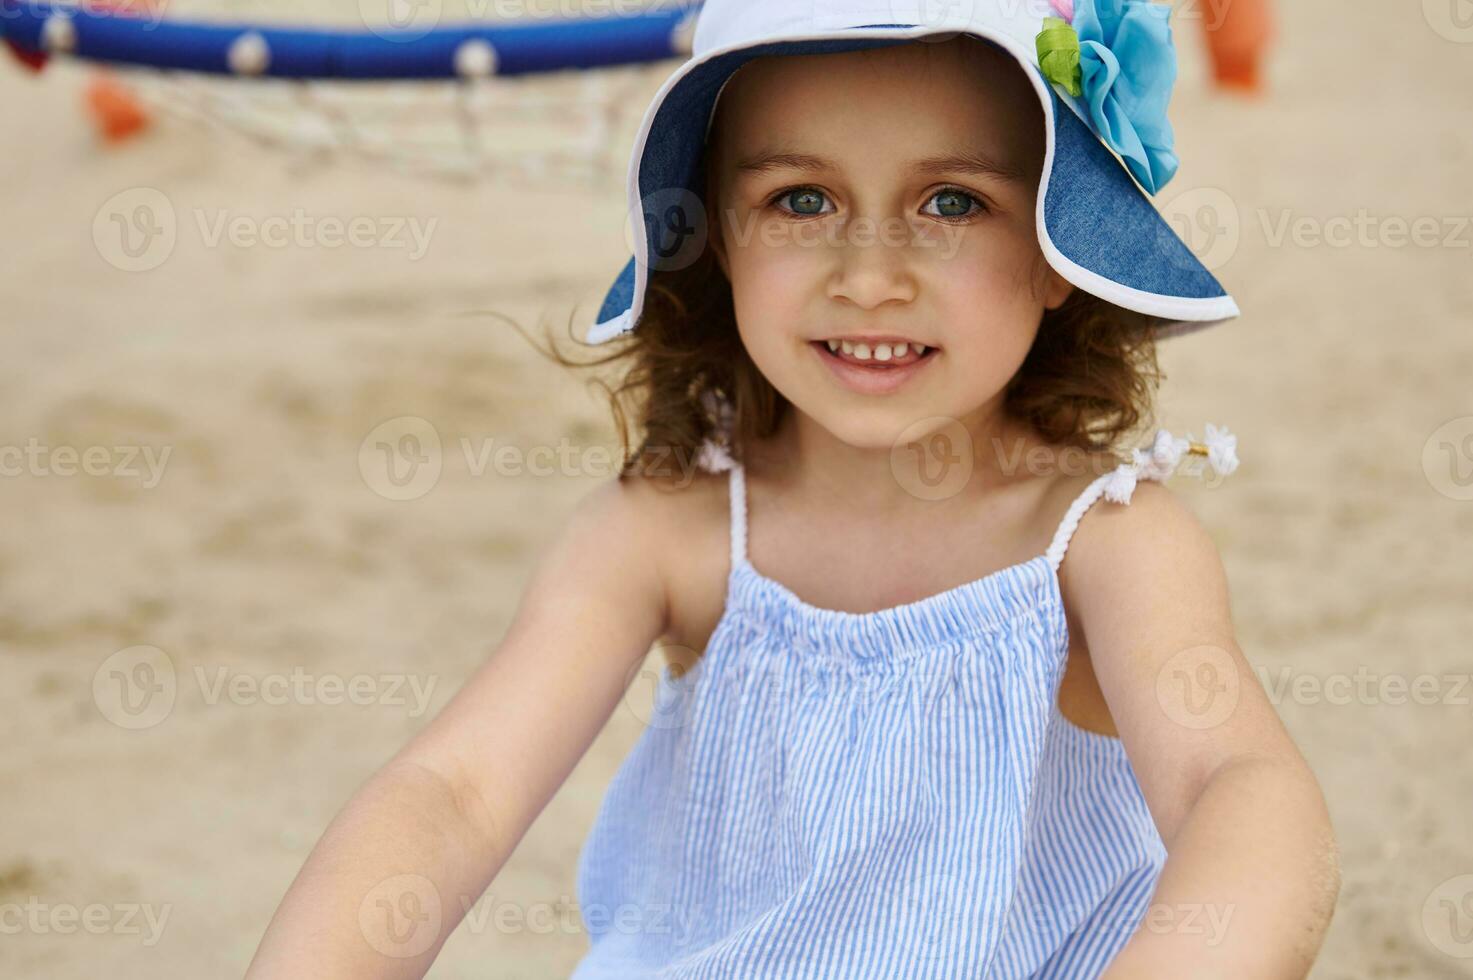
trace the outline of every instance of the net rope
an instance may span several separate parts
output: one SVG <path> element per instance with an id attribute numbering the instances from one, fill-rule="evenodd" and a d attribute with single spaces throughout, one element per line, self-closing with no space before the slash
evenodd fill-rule
<path id="1" fill-rule="evenodd" d="M 606 184 L 623 178 L 624 161 L 611 156 L 655 88 L 671 70 L 670 59 L 688 57 L 698 4 L 654 1 L 631 13 L 585 17 L 486 18 L 492 0 L 387 0 L 388 10 L 370 9 L 377 0 L 347 0 L 330 8 L 274 5 L 274 0 L 181 0 L 157 7 L 166 0 L 90 0 L 81 4 L 0 0 L 0 37 L 30 58 L 70 57 L 107 66 L 152 112 L 232 134 L 286 154 L 295 169 L 321 164 L 385 167 L 416 177 L 471 181 L 489 177 Z M 449 1 L 481 5 L 445 10 Z"/>

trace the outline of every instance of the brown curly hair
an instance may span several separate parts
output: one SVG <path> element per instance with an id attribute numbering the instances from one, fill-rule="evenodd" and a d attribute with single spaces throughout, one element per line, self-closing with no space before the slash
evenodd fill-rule
<path id="1" fill-rule="evenodd" d="M 589 368 L 616 362 L 625 365 L 613 386 L 598 378 L 594 383 L 606 394 L 622 446 L 621 478 L 637 471 L 656 478 L 689 472 L 707 439 L 718 436 L 718 424 L 701 397 L 708 390 L 730 406 L 729 452 L 741 461 L 744 447 L 775 434 L 790 405 L 762 374 L 746 352 L 736 326 L 730 285 L 709 246 L 691 266 L 677 270 L 653 270 L 638 329 L 611 342 L 612 351 L 581 363 L 552 347 L 546 354 L 566 367 Z M 1027 424 L 1049 445 L 1108 453 L 1150 417 L 1155 389 L 1163 378 L 1156 358 L 1156 331 L 1162 320 L 1126 310 L 1076 288 L 1058 309 L 1045 312 L 1035 342 L 1005 390 L 1004 409 L 1012 419 Z"/>
<path id="2" fill-rule="evenodd" d="M 651 270 L 647 297 L 637 330 L 610 342 L 613 351 L 580 363 L 552 347 L 547 355 L 569 368 L 589 368 L 612 363 L 624 364 L 616 382 L 594 381 L 607 397 L 622 447 L 621 479 L 637 471 L 656 478 L 689 472 L 707 440 L 718 436 L 718 424 L 701 397 L 708 390 L 730 406 L 731 422 L 725 433 L 731 457 L 741 461 L 744 447 L 775 434 L 790 405 L 751 361 L 737 331 L 730 285 L 709 247 L 695 263 L 676 271 Z M 1162 320 L 1126 310 L 1076 288 L 1058 309 L 1045 312 L 1035 342 L 1005 390 L 1004 409 L 1012 419 L 1027 424 L 1049 445 L 1108 453 L 1150 417 L 1155 389 L 1163 378 L 1156 358 L 1156 331 Z"/>

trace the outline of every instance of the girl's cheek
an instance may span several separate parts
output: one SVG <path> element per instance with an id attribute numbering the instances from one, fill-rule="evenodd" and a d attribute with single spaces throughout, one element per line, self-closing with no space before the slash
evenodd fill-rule
<path id="1" fill-rule="evenodd" d="M 820 249 L 815 247 L 802 247 L 789 240 L 774 237 L 765 240 L 756 236 L 744 247 L 740 247 L 740 257 L 737 261 L 747 276 L 747 280 L 736 287 L 750 289 L 774 299 L 786 295 L 812 281 L 821 265 Z"/>
<path id="2" fill-rule="evenodd" d="M 963 240 L 963 245 L 951 259 L 944 259 L 938 264 L 947 268 L 947 275 L 969 292 L 987 297 L 993 305 L 1005 304 L 1009 299 L 1029 304 L 1034 301 L 1037 262 L 1042 256 L 1034 239 L 1018 237 L 1014 239 L 972 235 Z"/>

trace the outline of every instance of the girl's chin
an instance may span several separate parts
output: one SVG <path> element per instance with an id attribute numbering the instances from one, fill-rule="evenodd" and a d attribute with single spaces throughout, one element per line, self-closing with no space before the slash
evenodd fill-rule
<path id="1" fill-rule="evenodd" d="M 929 453 L 959 451 L 969 444 L 970 438 L 964 427 L 941 407 L 912 403 L 903 406 L 896 400 L 882 405 L 853 407 L 819 395 L 806 406 L 797 406 L 815 424 L 850 449 L 888 453 L 914 451 L 917 445 Z"/>

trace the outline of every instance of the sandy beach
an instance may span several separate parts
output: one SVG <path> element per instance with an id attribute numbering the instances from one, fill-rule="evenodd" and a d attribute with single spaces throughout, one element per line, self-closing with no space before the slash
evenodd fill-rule
<path id="1" fill-rule="evenodd" d="M 0 497 L 7 517 L 0 538 L 0 940 L 0 976 L 49 979 L 240 976 L 286 887 L 329 820 L 357 786 L 440 708 L 503 636 L 533 561 L 580 498 L 611 474 L 617 441 L 599 394 L 540 358 L 507 323 L 586 323 L 625 258 L 623 167 L 639 116 L 627 114 L 603 185 L 438 182 L 366 166 L 292 164 L 285 154 L 169 117 L 122 146 L 101 146 L 79 106 L 90 68 L 61 62 L 34 76 L 0 53 L 0 124 L 9 137 L 0 164 Z M 1196 23 L 1177 24 L 1183 69 L 1171 110 L 1183 169 L 1158 201 L 1196 226 L 1196 242 L 1245 311 L 1240 321 L 1164 344 L 1160 423 L 1175 433 L 1225 424 L 1238 436 L 1241 468 L 1219 486 L 1172 481 L 1217 540 L 1229 574 L 1239 639 L 1324 787 L 1342 847 L 1345 887 L 1313 980 L 1473 977 L 1473 771 L 1464 758 L 1473 733 L 1473 193 L 1473 29 L 1459 26 L 1457 1 L 1396 4 L 1284 3 L 1264 98 L 1212 91 Z M 574 891 L 576 857 L 610 777 L 642 731 L 640 680 L 429 973 L 436 980 L 565 977 L 586 948 Z M 143 207 L 170 227 L 174 242 L 158 263 L 107 246 L 110 217 Z M 404 482 L 385 472 L 378 447 L 410 436 L 432 466 Z M 318 230 L 276 242 L 232 238 L 230 221 L 291 220 Z M 369 244 L 327 245 L 322 221 L 370 220 Z M 160 694 L 142 703 L 118 693 L 121 678 Z M 646 100 L 673 63 L 643 76 Z"/>

